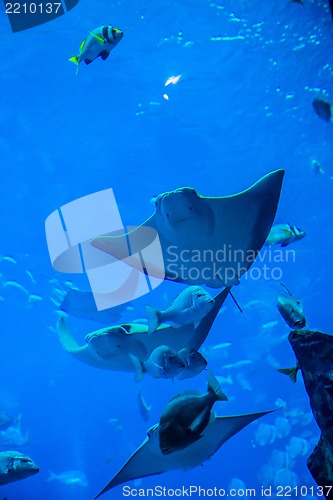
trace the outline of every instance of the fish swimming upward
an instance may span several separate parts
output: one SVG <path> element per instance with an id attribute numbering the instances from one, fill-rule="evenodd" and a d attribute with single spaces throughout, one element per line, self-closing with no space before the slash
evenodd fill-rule
<path id="1" fill-rule="evenodd" d="M 285 288 L 289 295 L 287 296 L 280 293 L 277 297 L 277 306 L 280 313 L 283 318 L 290 328 L 297 328 L 302 329 L 306 324 L 306 319 L 303 310 L 303 302 L 300 300 L 294 297 L 285 285 L 281 283 L 281 285 Z"/>
<path id="2" fill-rule="evenodd" d="M 203 436 L 203 432 L 209 423 L 211 418 L 211 409 L 216 401 L 228 401 L 227 397 L 222 391 L 218 382 L 212 373 L 208 371 L 208 389 L 205 394 L 201 394 L 196 391 L 185 391 L 172 398 L 167 404 L 162 413 L 159 424 L 159 441 L 162 454 L 166 455 L 185 448 L 199 439 Z"/>
<path id="3" fill-rule="evenodd" d="M 86 39 L 84 39 L 79 48 L 79 54 L 69 58 L 70 61 L 77 65 L 77 74 L 79 65 L 83 61 L 87 64 L 89 64 L 99 57 L 103 60 L 107 59 L 112 49 L 119 43 L 123 36 L 123 32 L 120 30 L 110 25 L 103 25 L 91 31 Z"/>

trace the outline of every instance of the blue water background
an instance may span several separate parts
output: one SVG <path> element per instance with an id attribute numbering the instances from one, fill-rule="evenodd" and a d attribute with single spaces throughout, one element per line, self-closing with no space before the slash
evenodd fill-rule
<path id="1" fill-rule="evenodd" d="M 1 494 L 9 500 L 86 500 L 98 493 L 143 440 L 148 427 L 158 421 L 162 409 L 171 396 L 187 387 L 206 388 L 205 375 L 181 383 L 145 377 L 142 385 L 144 397 L 153 407 L 148 425 L 139 414 L 133 374 L 101 371 L 79 363 L 63 350 L 54 329 L 58 315 L 50 297 L 54 297 L 55 279 L 63 283 L 69 279 L 84 287 L 84 281 L 54 272 L 50 264 L 43 225 L 47 216 L 64 203 L 112 186 L 125 224 L 139 224 L 154 211 L 150 199 L 157 194 L 183 186 L 191 186 L 204 196 L 230 195 L 248 187 L 267 172 L 284 167 L 286 174 L 276 221 L 294 223 L 307 231 L 307 238 L 295 245 L 296 261 L 283 264 L 283 281 L 304 303 L 309 326 L 332 334 L 332 289 L 333 127 L 315 117 L 311 103 L 316 94 L 333 101 L 332 83 L 333 25 L 326 1 L 297 3 L 251 0 L 213 2 L 196 0 L 119 2 L 81 0 L 78 6 L 60 19 L 28 31 L 12 34 L 3 12 L 1 20 L 1 129 L 0 136 L 1 176 L 1 255 L 12 257 L 18 262 L 0 261 L 1 289 L 0 409 L 15 415 L 22 413 L 22 433 L 29 431 L 30 443 L 20 448 L 37 462 L 41 470 L 37 476 L 1 488 Z M 241 316 L 230 299 L 216 321 L 204 347 L 228 341 L 232 346 L 210 361 L 217 375 L 232 376 L 234 384 L 224 388 L 231 402 L 215 406 L 219 414 L 245 413 L 275 408 L 280 397 L 290 410 L 310 412 L 301 377 L 296 386 L 275 371 L 271 363 L 290 367 L 295 361 L 287 339 L 288 329 L 276 309 L 275 298 L 281 287 L 277 281 L 243 279 L 235 293 L 242 306 L 255 299 L 266 304 Z M 228 442 L 203 468 L 142 479 L 141 487 L 160 485 L 174 487 L 188 484 L 227 487 L 235 476 L 243 480 L 248 488 L 261 486 L 260 469 L 267 464 L 274 449 L 285 450 L 292 435 L 307 438 L 311 450 L 319 435 L 315 422 L 303 425 L 297 420 L 289 435 L 263 447 L 255 441 L 255 432 L 261 422 L 274 424 L 278 411 L 247 428 Z M 98 60 L 88 67 L 81 64 L 78 76 L 67 57 L 74 55 L 89 30 L 108 22 L 124 30 L 124 38 L 105 62 Z M 89 487 L 73 487 L 47 481 L 48 471 L 61 472 L 72 469 L 83 470 L 89 480 Z M 183 287 L 167 282 L 150 296 L 150 304 L 163 308 Z M 86 334 L 100 326 L 70 317 L 69 325 L 81 345 Z M 245 359 L 253 363 L 241 369 L 252 390 L 244 390 L 237 381 L 237 370 L 223 371 L 222 366 Z M 299 485 L 315 485 L 305 465 L 308 454 L 298 458 L 292 468 L 299 476 Z M 43 296 L 41 301 L 29 304 L 23 292 L 5 284 L 14 279 L 31 292 Z M 164 88 L 168 76 L 182 74 L 179 84 Z M 326 172 L 316 176 L 310 166 L 314 157 Z M 137 317 L 143 317 L 145 299 L 134 303 Z M 108 495 L 115 500 L 122 498 L 120 486 Z M 262 329 L 262 325 L 275 320 L 278 326 Z M 34 285 L 26 270 L 34 274 Z M 107 422 L 118 418 L 117 424 Z"/>

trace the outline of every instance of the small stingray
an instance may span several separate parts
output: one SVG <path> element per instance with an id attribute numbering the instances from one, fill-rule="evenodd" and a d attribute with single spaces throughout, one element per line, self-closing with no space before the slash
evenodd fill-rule
<path id="1" fill-rule="evenodd" d="M 205 197 L 198 194 L 193 188 L 185 187 L 161 194 L 155 198 L 156 212 L 140 226 L 125 234 L 116 234 L 100 236 L 92 240 L 91 245 L 119 259 L 138 254 L 150 242 L 145 241 L 145 229 L 149 227 L 155 229 L 158 233 L 163 255 L 165 278 L 174 281 L 191 284 L 204 284 L 210 287 L 216 288 L 238 284 L 241 276 L 249 269 L 266 240 L 273 223 L 278 204 L 284 171 L 278 170 L 265 176 L 250 188 L 236 195 L 221 197 Z M 145 262 L 150 275 L 160 277 L 163 270 L 155 268 L 155 261 Z M 140 269 L 142 265 L 140 258 L 136 264 L 132 256 L 132 265 Z M 127 250 L 129 242 L 131 253 Z"/>
<path id="2" fill-rule="evenodd" d="M 184 449 L 164 456 L 160 451 L 158 434 L 159 430 L 158 423 L 148 430 L 146 438 L 111 481 L 107 485 L 95 498 L 96 499 L 109 490 L 120 484 L 136 479 L 162 473 L 168 471 L 179 469 L 184 470 L 198 466 L 209 459 L 230 438 L 252 422 L 265 415 L 272 412 L 271 411 L 226 417 L 216 417 L 213 423 L 204 430 L 202 438 Z"/>
<path id="3" fill-rule="evenodd" d="M 137 324 L 125 324 L 112 327 L 89 334 L 86 338 L 87 344 L 82 346 L 78 345 L 68 329 L 64 317 L 58 319 L 57 329 L 63 348 L 74 357 L 84 363 L 98 368 L 110 370 L 135 372 L 136 370 L 130 354 L 134 354 L 142 361 L 146 361 L 154 349 L 162 345 L 167 345 L 176 352 L 184 348 L 199 349 L 205 340 L 215 319 L 231 288 L 226 288 L 217 294 L 214 305 L 210 312 L 204 317 L 196 328 L 191 325 L 186 325 L 177 329 L 171 326 L 161 326 L 152 335 L 148 335 L 148 326 Z M 99 344 L 97 352 L 95 342 Z M 94 345 L 88 345 L 94 341 Z M 143 352 L 147 354 L 144 357 Z"/>

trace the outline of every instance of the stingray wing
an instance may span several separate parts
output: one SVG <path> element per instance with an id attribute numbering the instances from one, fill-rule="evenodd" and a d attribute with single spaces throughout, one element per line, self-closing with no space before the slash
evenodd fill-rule
<path id="1" fill-rule="evenodd" d="M 107 485 L 95 498 L 96 499 L 109 490 L 120 484 L 136 479 L 153 475 L 156 475 L 173 469 L 173 462 L 169 457 L 162 455 L 158 448 L 158 442 L 147 437 L 137 450 L 135 451 L 116 475 Z"/>
<path id="2" fill-rule="evenodd" d="M 107 485 L 95 498 L 94 500 L 99 497 L 104 493 L 118 485 L 132 480 L 158 474 L 171 470 L 180 469 L 184 470 L 198 466 L 207 460 L 230 438 L 252 422 L 265 415 L 271 412 L 270 411 L 227 417 L 216 417 L 215 421 L 205 429 L 202 438 L 184 449 L 164 456 L 159 449 L 158 438 L 156 440 L 157 426 L 154 426 L 155 432 L 155 439 L 148 436 L 137 450 L 133 454 L 116 475 Z"/>
<path id="3" fill-rule="evenodd" d="M 149 245 L 154 234 L 158 233 L 163 256 L 165 277 L 170 280 L 184 283 L 210 286 L 216 288 L 237 284 L 241 276 L 249 269 L 266 240 L 273 223 L 278 204 L 284 174 L 284 170 L 278 170 L 265 176 L 250 188 L 236 195 L 216 198 L 200 196 L 199 203 L 203 212 L 208 211 L 212 216 L 213 224 L 211 232 L 203 238 L 201 232 L 206 228 L 198 223 L 197 231 L 193 231 L 193 223 L 185 234 L 183 226 L 179 226 L 178 239 L 177 232 L 173 233 L 172 241 L 166 238 L 163 231 L 159 230 L 156 213 L 152 215 L 145 223 L 127 234 L 118 237 L 108 236 L 95 238 L 90 244 L 95 247 L 119 259 L 124 259 L 132 255 L 131 265 L 139 269 L 142 263 L 131 254 L 139 255 L 142 248 Z M 149 275 L 161 277 L 161 269 L 153 262 L 149 261 L 146 266 Z M 151 233 L 144 233 L 148 228 L 153 229 Z M 186 252 L 186 260 L 184 260 L 184 252 Z"/>

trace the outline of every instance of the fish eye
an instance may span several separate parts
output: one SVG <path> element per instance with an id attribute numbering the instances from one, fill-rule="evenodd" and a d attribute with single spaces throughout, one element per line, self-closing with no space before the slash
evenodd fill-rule
<path id="1" fill-rule="evenodd" d="M 170 218 L 170 214 L 168 212 L 166 215 L 167 218 Z"/>

